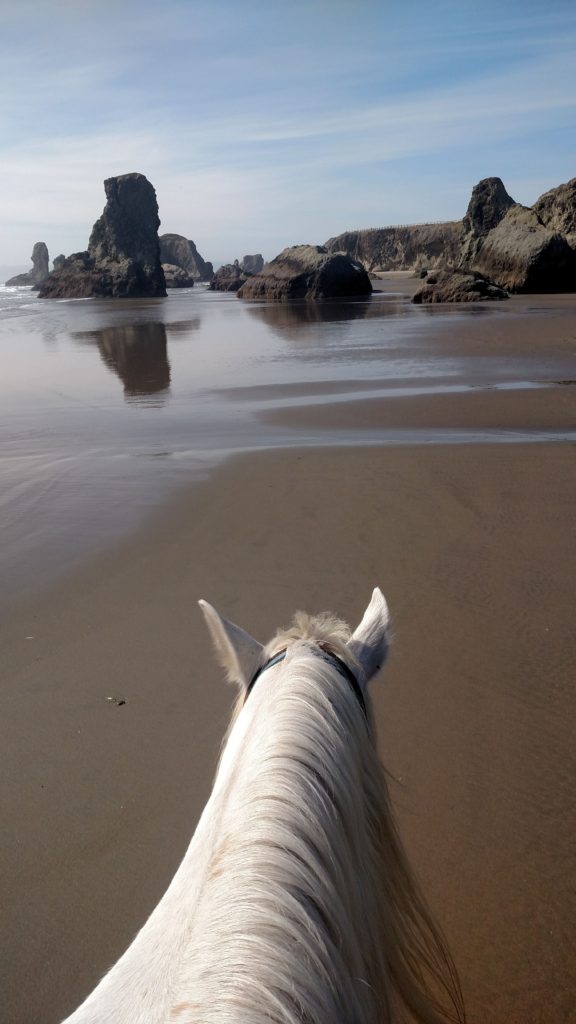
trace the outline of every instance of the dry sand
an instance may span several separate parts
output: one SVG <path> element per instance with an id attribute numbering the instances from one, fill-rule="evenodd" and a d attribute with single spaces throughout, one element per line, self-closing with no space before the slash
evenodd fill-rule
<path id="1" fill-rule="evenodd" d="M 382 755 L 392 776 L 392 793 L 405 843 L 453 948 L 473 1024 L 564 1024 L 575 1019 L 574 665 L 576 660 L 574 558 L 575 446 L 546 445 L 292 451 L 236 458 L 171 503 L 144 531 L 6 618 L 2 625 L 3 711 L 1 716 L 3 837 L 0 859 L 2 906 L 2 1019 L 13 1024 L 53 1024 L 73 1009 L 124 949 L 157 902 L 178 865 L 208 793 L 232 698 L 215 664 L 196 600 L 203 596 L 263 640 L 297 608 L 334 610 L 356 624 L 375 584 L 382 585 L 393 611 L 395 640 L 389 666 L 374 689 Z"/>

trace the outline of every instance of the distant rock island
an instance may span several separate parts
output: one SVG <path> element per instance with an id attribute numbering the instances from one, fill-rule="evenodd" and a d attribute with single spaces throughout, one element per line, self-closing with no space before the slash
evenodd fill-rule
<path id="1" fill-rule="evenodd" d="M 262 254 L 258 253 L 259 254 L 245 255 L 240 263 L 240 267 L 244 274 L 249 275 L 257 274 L 263 269 L 264 261 Z"/>
<path id="2" fill-rule="evenodd" d="M 372 292 L 372 286 L 368 275 L 362 264 L 341 253 L 330 253 L 324 246 L 306 245 L 297 245 L 285 249 L 269 263 L 265 263 L 260 273 L 248 277 L 237 293 L 241 299 L 265 299 L 278 302 L 299 299 L 313 300 L 337 297 L 365 296 Z"/>
<path id="3" fill-rule="evenodd" d="M 243 272 L 238 260 L 231 264 L 224 264 L 215 273 L 210 281 L 209 288 L 213 291 L 237 292 L 247 279 L 247 275 Z"/>
<path id="4" fill-rule="evenodd" d="M 194 242 L 181 235 L 172 233 L 167 233 L 160 236 L 160 256 L 165 272 L 167 287 L 189 287 L 196 281 L 208 282 L 212 277 L 214 272 L 212 263 L 205 261 L 199 253 Z M 179 274 L 175 272 L 173 268 L 177 268 L 184 273 Z"/>
<path id="5" fill-rule="evenodd" d="M 325 247 L 332 252 L 345 252 L 354 259 L 361 260 L 370 272 L 400 270 L 461 270 L 473 274 L 477 283 L 482 276 L 489 285 L 515 293 L 559 292 L 576 291 L 576 178 L 546 193 L 530 208 L 518 204 L 507 192 L 501 178 L 493 177 L 482 180 L 474 187 L 467 211 L 462 221 L 383 228 L 346 232 L 328 240 Z M 446 293 L 457 294 L 465 279 L 461 277 L 453 281 Z M 483 288 L 466 288 L 468 294 L 475 293 L 484 298 L 495 297 L 495 293 L 481 295 Z M 416 301 L 437 301 L 437 289 Z"/>
<path id="6" fill-rule="evenodd" d="M 231 264 L 225 264 L 214 274 L 210 282 L 210 289 L 217 291 L 238 291 L 249 277 L 260 272 L 264 266 L 264 260 L 262 254 L 244 255 L 241 262 L 237 259 Z"/>
<path id="7" fill-rule="evenodd" d="M 104 183 L 107 202 L 102 215 L 93 227 L 87 250 L 70 256 L 45 279 L 39 290 L 39 297 L 46 298 L 111 297 L 153 297 L 166 295 L 165 279 L 161 264 L 158 230 L 160 224 L 155 189 L 143 174 L 130 173 L 121 176 L 108 178 Z"/>
<path id="8" fill-rule="evenodd" d="M 15 276 L 6 281 L 7 286 L 31 287 L 37 289 L 45 281 L 49 274 L 49 255 L 46 243 L 42 242 L 38 242 L 34 245 L 31 258 L 33 266 L 31 271 L 21 274 Z"/>

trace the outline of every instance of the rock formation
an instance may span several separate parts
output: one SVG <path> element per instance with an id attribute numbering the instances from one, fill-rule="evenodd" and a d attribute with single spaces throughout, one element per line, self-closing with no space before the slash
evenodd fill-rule
<path id="1" fill-rule="evenodd" d="M 369 229 L 347 232 L 329 239 L 325 244 L 329 252 L 344 252 L 353 259 L 361 262 L 369 272 L 381 271 L 431 269 L 444 264 L 457 262 L 461 244 L 462 226 L 460 221 Z"/>
<path id="2" fill-rule="evenodd" d="M 193 276 L 188 271 L 177 265 L 166 263 L 162 263 L 162 268 L 164 272 L 166 287 L 171 289 L 178 288 L 188 288 L 194 286 L 195 280 Z"/>
<path id="3" fill-rule="evenodd" d="M 41 287 L 39 294 L 42 298 L 103 297 L 150 297 L 166 295 L 165 281 L 160 260 L 158 205 L 154 188 L 143 174 L 130 173 L 104 181 L 107 202 L 102 215 L 93 227 L 87 251 L 74 254 L 66 259 L 61 267 L 51 273 Z"/>
<path id="4" fill-rule="evenodd" d="M 54 258 L 53 263 L 53 269 L 58 270 L 64 265 L 66 257 L 63 253 Z"/>
<path id="5" fill-rule="evenodd" d="M 31 271 L 23 274 L 17 275 L 6 281 L 6 285 L 11 286 L 31 286 L 36 289 L 44 282 L 49 275 L 49 256 L 47 247 L 44 242 L 38 242 L 34 245 L 31 258 L 33 266 Z"/>
<path id="6" fill-rule="evenodd" d="M 533 209 L 515 203 L 492 230 L 482 239 L 481 244 L 471 263 L 471 269 L 476 270 L 507 291 L 531 293 L 546 292 L 560 292 L 576 290 L 576 253 L 562 235 L 544 226 Z"/>
<path id="7" fill-rule="evenodd" d="M 179 234 L 167 233 L 160 236 L 160 250 L 161 262 L 179 267 L 188 273 L 189 277 L 198 281 L 209 281 L 213 275 L 213 267 L 211 263 L 204 260 L 199 253 L 194 242 Z"/>
<path id="8" fill-rule="evenodd" d="M 264 261 L 262 254 L 255 254 L 253 255 L 245 255 L 240 264 L 241 269 L 244 274 L 251 275 L 258 273 L 263 269 Z"/>
<path id="9" fill-rule="evenodd" d="M 246 275 L 242 272 L 237 259 L 233 264 L 226 264 L 219 268 L 212 278 L 209 285 L 210 290 L 223 291 L 237 291 L 244 284 L 247 279 Z"/>
<path id="10" fill-rule="evenodd" d="M 472 233 L 477 236 L 483 236 L 499 224 L 507 210 L 516 203 L 507 192 L 502 180 L 498 177 L 484 178 L 474 186 L 466 213 L 463 219 L 463 228 L 466 233 Z"/>
<path id="11" fill-rule="evenodd" d="M 576 249 L 576 177 L 569 181 L 543 194 L 534 205 L 533 209 L 545 227 L 564 236 L 572 248 Z"/>
<path id="12" fill-rule="evenodd" d="M 430 275 L 421 289 L 414 294 L 411 302 L 419 304 L 453 302 L 466 302 L 507 299 L 508 295 L 506 291 L 487 280 L 480 274 L 460 269 L 443 271 Z"/>
<path id="13" fill-rule="evenodd" d="M 298 245 L 284 249 L 272 262 L 266 264 L 259 274 L 249 277 L 238 291 L 239 297 L 247 299 L 265 299 L 273 301 L 285 301 L 295 299 L 313 300 L 338 297 L 364 296 L 371 293 L 372 287 L 367 273 L 362 264 L 351 259 L 343 253 L 330 253 L 324 246 Z"/>
<path id="14" fill-rule="evenodd" d="M 462 246 L 459 262 L 461 266 L 475 266 L 475 261 L 484 239 L 490 231 L 496 228 L 507 212 L 515 203 L 506 190 L 502 180 L 498 177 L 490 177 L 482 180 L 474 186 L 467 210 L 462 222 L 463 230 Z"/>

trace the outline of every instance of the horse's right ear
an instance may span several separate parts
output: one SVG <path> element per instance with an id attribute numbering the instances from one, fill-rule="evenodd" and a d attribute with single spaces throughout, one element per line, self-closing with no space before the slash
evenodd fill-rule
<path id="1" fill-rule="evenodd" d="M 228 681 L 232 682 L 246 689 L 262 661 L 263 646 L 242 629 L 223 617 L 206 601 L 200 599 L 199 604 L 203 613 L 216 650 L 217 657 L 227 676 Z"/>
<path id="2" fill-rule="evenodd" d="M 388 645 L 389 610 L 385 599 L 379 588 L 375 588 L 370 602 L 359 625 L 348 642 L 348 647 L 363 670 L 364 678 L 362 682 L 366 686 L 370 680 L 381 668 L 387 655 Z"/>

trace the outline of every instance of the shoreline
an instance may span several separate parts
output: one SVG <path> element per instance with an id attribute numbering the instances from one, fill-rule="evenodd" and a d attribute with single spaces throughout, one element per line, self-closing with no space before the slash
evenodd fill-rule
<path id="1" fill-rule="evenodd" d="M 373 690 L 381 749 L 391 776 L 392 797 L 404 841 L 453 950 L 462 978 L 470 1018 L 490 1024 L 556 1024 L 572 1011 L 570 941 L 549 943 L 548 935 L 574 933 L 569 901 L 571 837 L 573 688 L 570 680 L 576 653 L 571 617 L 575 599 L 571 565 L 576 484 L 571 444 L 507 446 L 300 449 L 235 456 L 173 498 L 133 535 L 4 618 L 1 629 L 4 658 L 2 741 L 7 766 L 1 784 L 9 836 L 0 862 L 5 900 L 5 1012 L 13 1024 L 39 1019 L 51 1024 L 73 1009 L 126 946 L 168 885 L 207 797 L 232 698 L 216 665 L 196 601 L 202 596 L 263 641 L 300 606 L 312 611 L 330 609 L 355 624 L 375 583 L 382 586 L 392 608 L 395 637 L 389 666 Z M 33 990 L 21 982 L 32 973 L 37 980 Z"/>
<path id="2" fill-rule="evenodd" d="M 4 324 L 3 428 L 6 440 L 0 465 L 3 487 L 0 505 L 4 542 L 0 555 L 1 613 L 46 581 L 47 585 L 133 530 L 135 524 L 197 475 L 238 451 L 341 445 L 572 442 L 576 425 L 576 389 L 573 385 L 576 320 L 576 296 L 517 296 L 505 303 L 462 309 L 409 307 L 406 294 L 420 282 L 408 272 L 384 274 L 383 294 L 366 303 L 277 305 L 241 303 L 235 296 L 212 299 L 212 293 L 174 295 L 160 303 L 55 303 Z"/>

